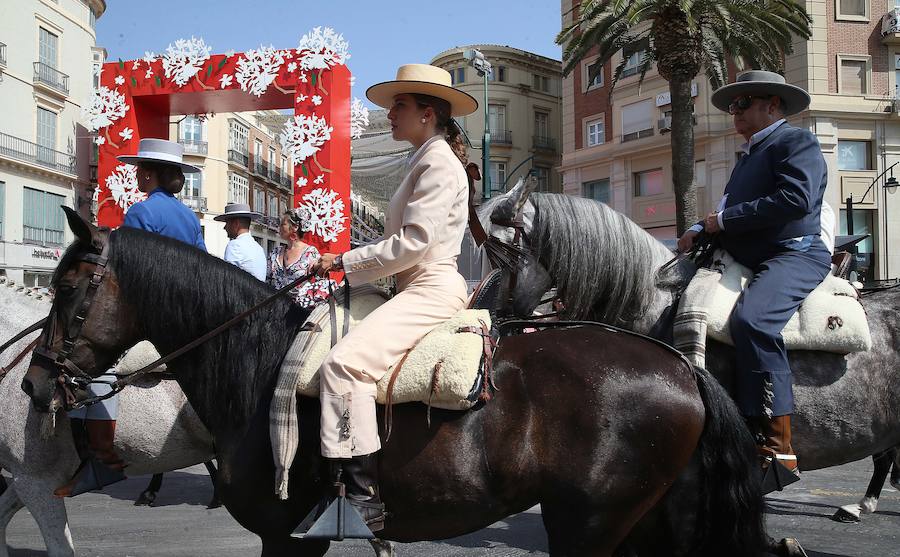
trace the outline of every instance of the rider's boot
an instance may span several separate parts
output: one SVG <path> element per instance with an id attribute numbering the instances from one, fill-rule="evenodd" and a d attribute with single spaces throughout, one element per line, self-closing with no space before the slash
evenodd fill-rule
<path id="1" fill-rule="evenodd" d="M 798 478 L 800 474 L 797 458 L 791 445 L 791 415 L 784 415 L 769 418 L 764 416 L 760 418 L 759 423 L 761 427 L 763 444 L 759 448 L 759 453 L 763 460 L 763 467 L 767 468 L 773 461 L 777 461 Z"/>
<path id="2" fill-rule="evenodd" d="M 366 455 L 353 457 L 349 459 L 326 459 L 329 463 L 333 478 L 343 483 L 346 487 L 347 500 L 358 512 L 372 532 L 384 529 L 385 508 L 380 498 L 378 474 L 378 452 Z"/>
<path id="3" fill-rule="evenodd" d="M 116 453 L 113 445 L 116 424 L 116 420 L 100 420 L 88 419 L 83 422 L 87 434 L 90 456 L 82 461 L 81 465 L 69 482 L 53 491 L 56 497 L 68 497 L 95 490 L 122 480 L 126 478 L 122 471 L 125 467 L 125 463 Z"/>

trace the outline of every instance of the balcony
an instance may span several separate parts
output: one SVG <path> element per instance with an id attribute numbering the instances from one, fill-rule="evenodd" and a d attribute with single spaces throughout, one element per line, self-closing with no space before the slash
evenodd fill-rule
<path id="1" fill-rule="evenodd" d="M 62 246 L 64 243 L 64 231 L 44 228 L 33 227 L 25 225 L 23 228 L 23 242 L 27 244 L 37 244 L 43 246 Z"/>
<path id="2" fill-rule="evenodd" d="M 46 168 L 56 172 L 64 173 L 70 175 L 76 175 L 76 160 L 75 156 L 42 146 L 8 134 L 0 133 L 0 156 L 9 158 Z"/>
<path id="3" fill-rule="evenodd" d="M 269 181 L 276 185 L 280 183 L 281 179 L 281 172 L 274 168 L 270 169 L 268 176 Z"/>
<path id="4" fill-rule="evenodd" d="M 291 188 L 292 180 L 290 175 L 284 174 L 286 175 L 281 176 L 280 185 L 285 188 L 289 189 Z"/>
<path id="5" fill-rule="evenodd" d="M 69 76 L 42 62 L 34 62 L 34 83 L 45 87 L 67 96 L 69 92 Z"/>
<path id="6" fill-rule="evenodd" d="M 894 8 L 886 13 L 882 18 L 881 27 L 882 43 L 886 45 L 900 45 L 900 8 Z"/>
<path id="7" fill-rule="evenodd" d="M 510 130 L 496 130 L 498 131 L 490 130 L 491 138 L 491 144 L 512 145 L 512 134 Z"/>
<path id="8" fill-rule="evenodd" d="M 208 143 L 204 141 L 200 141 L 185 139 L 179 139 L 179 143 L 183 145 L 185 154 L 207 155 L 208 151 Z"/>
<path id="9" fill-rule="evenodd" d="M 269 171 L 269 167 L 267 163 L 263 161 L 256 161 L 254 167 L 254 173 L 264 178 L 268 177 Z"/>
<path id="10" fill-rule="evenodd" d="M 655 134 L 654 128 L 650 128 L 622 135 L 622 143 L 626 142 L 654 136 Z"/>
<path id="11" fill-rule="evenodd" d="M 5 67 L 6 67 L 7 63 L 7 55 L 6 53 L 7 45 L 3 43 L 0 43 L 0 66 Z"/>
<path id="12" fill-rule="evenodd" d="M 535 150 L 556 151 L 556 146 L 555 139 L 550 137 L 538 136 L 533 136 L 533 146 Z"/>
<path id="13" fill-rule="evenodd" d="M 246 168 L 250 167 L 249 166 L 249 157 L 248 153 L 232 149 L 228 149 L 228 162 L 235 163 Z"/>
<path id="14" fill-rule="evenodd" d="M 181 196 L 180 198 L 183 204 L 195 212 L 207 212 L 207 197 L 189 196 Z"/>

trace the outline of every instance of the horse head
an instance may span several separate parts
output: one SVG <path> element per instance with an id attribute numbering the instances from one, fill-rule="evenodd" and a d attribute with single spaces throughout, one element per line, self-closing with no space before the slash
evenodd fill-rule
<path id="1" fill-rule="evenodd" d="M 38 410 L 51 412 L 88 397 L 85 388 L 90 381 L 106 372 L 115 362 L 118 356 L 138 340 L 138 328 L 119 298 L 115 271 L 107 265 L 110 248 L 108 231 L 99 229 L 86 221 L 72 209 L 63 206 L 70 227 L 77 239 L 67 250 L 55 271 L 52 284 L 56 294 L 49 314 L 21 386 Z"/>

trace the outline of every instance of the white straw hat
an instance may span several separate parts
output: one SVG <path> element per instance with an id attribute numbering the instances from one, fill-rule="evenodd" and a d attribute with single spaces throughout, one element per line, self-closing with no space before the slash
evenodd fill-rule
<path id="1" fill-rule="evenodd" d="M 408 64 L 399 67 L 395 80 L 379 83 L 368 88 L 366 95 L 368 99 L 378 106 L 389 109 L 392 105 L 395 96 L 401 94 L 421 94 L 428 95 L 446 100 L 451 106 L 451 116 L 464 116 L 475 112 L 478 108 L 478 103 L 475 98 L 468 94 L 452 87 L 452 80 L 449 72 L 436 66 L 425 64 Z"/>
<path id="2" fill-rule="evenodd" d="M 137 165 L 143 162 L 152 162 L 177 166 L 185 173 L 198 173 L 202 170 L 197 167 L 183 162 L 183 146 L 179 143 L 161 139 L 155 139 L 149 138 L 140 140 L 139 149 L 137 155 L 124 155 L 116 157 L 119 161 L 129 164 Z"/>

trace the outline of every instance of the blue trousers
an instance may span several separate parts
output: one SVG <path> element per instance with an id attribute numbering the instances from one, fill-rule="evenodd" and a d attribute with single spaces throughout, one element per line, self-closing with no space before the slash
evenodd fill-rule
<path id="1" fill-rule="evenodd" d="M 792 414 L 794 405 L 791 370 L 781 332 L 807 295 L 818 286 L 831 270 L 829 252 L 819 238 L 815 238 L 805 251 L 785 249 L 756 261 L 742 262 L 754 271 L 754 276 L 740 296 L 730 317 L 729 326 L 736 353 L 736 403 L 744 416 L 779 416 Z"/>

